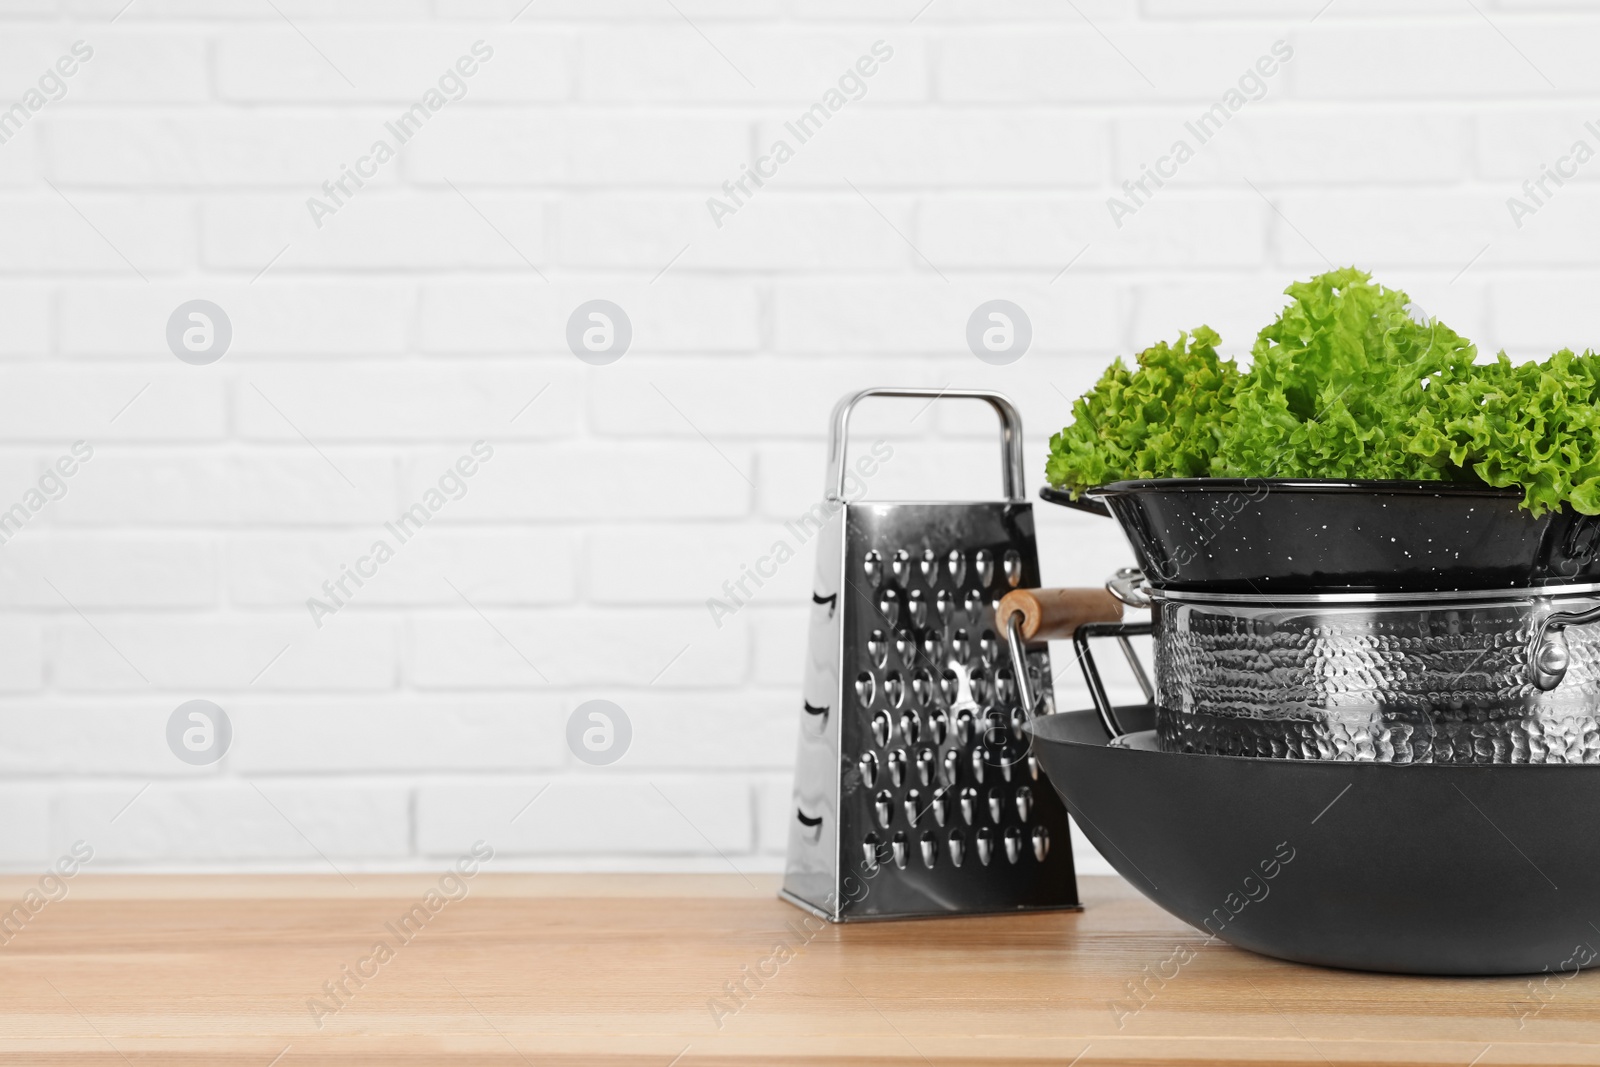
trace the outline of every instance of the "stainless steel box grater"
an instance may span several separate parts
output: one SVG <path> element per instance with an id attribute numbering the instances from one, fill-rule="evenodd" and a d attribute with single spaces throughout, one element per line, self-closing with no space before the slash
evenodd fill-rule
<path id="1" fill-rule="evenodd" d="M 820 533 L 783 898 L 831 921 L 1079 908 L 1066 810 L 1030 752 L 1022 729 L 1025 719 L 1005 639 L 995 621 L 995 607 L 1007 590 L 1040 586 L 1032 507 L 1025 498 L 1020 417 L 1005 396 L 986 391 L 873 388 L 842 398 L 832 415 L 825 494 L 834 515 Z M 849 415 L 868 396 L 972 398 L 986 401 L 1001 419 L 1004 501 L 849 503 L 843 500 Z M 1053 711 L 1048 650 L 1043 644 L 1026 652 L 1032 692 L 1044 694 L 1040 713 Z"/>

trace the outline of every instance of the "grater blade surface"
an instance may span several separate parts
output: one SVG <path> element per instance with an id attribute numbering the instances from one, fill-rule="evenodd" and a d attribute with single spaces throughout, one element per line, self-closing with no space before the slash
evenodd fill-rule
<path id="1" fill-rule="evenodd" d="M 994 615 L 999 599 L 1012 588 L 1040 586 L 1032 507 L 1025 501 L 963 503 L 842 503 L 819 537 L 784 897 L 834 921 L 1078 907 L 1067 812 L 1030 752 L 1010 656 Z M 1048 649 L 1041 644 L 1026 651 L 1031 682 L 1044 701 L 1040 714 L 1053 712 Z"/>

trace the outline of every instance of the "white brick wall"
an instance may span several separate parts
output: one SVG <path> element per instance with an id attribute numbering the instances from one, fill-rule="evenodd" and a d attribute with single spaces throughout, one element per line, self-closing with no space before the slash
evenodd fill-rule
<path id="1" fill-rule="evenodd" d="M 990 386 L 1009 392 L 1025 414 L 1031 484 L 1040 484 L 1046 440 L 1111 356 L 1206 321 L 1241 353 L 1288 281 L 1334 262 L 1367 265 L 1481 342 L 1523 355 L 1600 341 L 1600 162 L 1516 227 L 1504 202 L 1600 118 L 1600 75 L 1588 55 L 1600 16 L 1554 0 L 1333 0 L 879 0 L 276 0 L 204 0 L 33 0 L 0 9 L 0 111 L 81 39 L 95 54 L 0 150 L 0 509 L 9 506 L 80 438 L 95 455 L 0 553 L 0 868 L 30 868 L 84 836 L 106 868 L 307 869 L 427 866 L 485 837 L 505 867 L 775 868 L 781 860 L 811 558 L 796 560 L 720 630 L 702 606 L 820 492 L 826 414 L 838 394 L 870 384 Z M 979 497 L 997 488 L 986 414 L 887 402 L 858 419 L 858 434 L 896 445 L 873 491 L 881 495 Z M 495 447 L 466 489 L 318 629 L 304 605 L 480 439 Z M 1114 226 L 1105 204 L 1280 39 L 1295 55 L 1146 207 Z M 479 39 L 495 49 L 454 99 L 319 228 L 305 205 Z M 720 227 L 705 205 L 881 39 L 895 50 L 850 103 Z M 1039 505 L 1042 568 L 1051 584 L 1095 584 L 1129 555 L 1109 522 Z M 965 351 L 964 322 L 976 304 L 999 296 L 1025 307 L 1036 335 L 1022 362 L 993 369 Z M 565 722 L 576 705 L 604 697 L 631 714 L 633 748 L 613 767 L 585 767 L 566 749 Z M 218 765 L 194 769 L 167 750 L 167 716 L 195 697 L 217 701 L 233 719 L 233 748 Z M 623 305 L 634 324 L 631 350 L 613 366 L 587 367 L 566 350 L 566 317 L 595 297 Z M 235 331 L 228 355 L 208 367 L 178 362 L 164 339 L 172 309 L 197 297 L 223 306 Z M 1086 702 L 1064 668 L 1060 704 Z"/>

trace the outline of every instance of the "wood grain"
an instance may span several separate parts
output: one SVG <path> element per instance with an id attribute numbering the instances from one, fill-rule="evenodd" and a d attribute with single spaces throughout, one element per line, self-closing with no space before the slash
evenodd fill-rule
<path id="1" fill-rule="evenodd" d="M 421 876 L 283 877 L 84 876 L 0 948 L 0 1061 L 13 1064 L 279 1064 L 615 1064 L 690 1067 L 705 1064 L 1317 1064 L 1600 1064 L 1600 975 L 1585 974 L 1533 996 L 1527 979 L 1440 980 L 1357 974 L 1289 965 L 1214 943 L 1155 908 L 1117 878 L 1082 878 L 1084 912 L 818 927 L 775 897 L 777 879 L 766 876 L 480 875 L 403 944 L 387 929 L 437 882 Z M 382 938 L 399 947 L 320 1027 L 307 1001 L 336 1002 L 323 990 Z M 736 1002 L 725 986 L 760 968 L 772 975 Z M 1142 1008 L 1128 988 L 1151 972 L 1177 976 L 1151 980 Z M 0 900 L 17 899 L 30 883 L 0 879 Z"/>
<path id="2" fill-rule="evenodd" d="M 1116 622 L 1121 620 L 1124 606 L 1104 588 L 1051 588 L 1047 589 L 1014 589 L 1002 598 L 996 613 L 997 627 L 1004 634 L 1011 615 L 1020 615 L 1020 634 L 1025 641 L 1070 639 L 1081 625 L 1091 622 Z"/>

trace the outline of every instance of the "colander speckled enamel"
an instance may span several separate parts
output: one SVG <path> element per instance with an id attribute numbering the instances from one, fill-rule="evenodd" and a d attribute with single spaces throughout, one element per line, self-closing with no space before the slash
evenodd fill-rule
<path id="1" fill-rule="evenodd" d="M 1592 598 L 1537 598 L 1493 603 L 1284 607 L 1163 602 L 1156 613 L 1157 733 L 1164 751 L 1298 759 L 1409 763 L 1600 763 L 1600 625 L 1574 626 L 1566 631 L 1572 662 L 1562 683 L 1547 693 L 1530 684 L 1527 666 L 1533 627 L 1552 610 L 1582 610 L 1600 602 Z"/>

